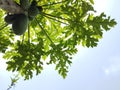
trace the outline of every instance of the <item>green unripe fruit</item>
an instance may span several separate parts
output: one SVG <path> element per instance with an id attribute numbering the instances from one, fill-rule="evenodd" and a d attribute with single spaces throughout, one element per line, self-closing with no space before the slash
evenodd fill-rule
<path id="1" fill-rule="evenodd" d="M 20 5 L 24 10 L 28 10 L 28 9 L 30 5 L 29 0 L 20 0 Z"/>
<path id="2" fill-rule="evenodd" d="M 28 10 L 28 17 L 31 22 L 35 17 L 35 16 L 41 12 L 42 12 L 43 9 L 42 6 L 30 6 L 30 8 Z"/>
<path id="3" fill-rule="evenodd" d="M 31 4 L 31 6 L 37 6 L 37 4 L 36 0 L 33 0 Z"/>
<path id="4" fill-rule="evenodd" d="M 28 10 L 28 15 L 31 17 L 35 17 L 38 13 L 39 15 L 39 8 L 38 10 L 37 6 L 30 6 L 30 8 Z"/>
<path id="5" fill-rule="evenodd" d="M 15 19 L 16 15 L 7 15 L 7 17 L 6 15 L 4 19 L 6 23 L 11 24 L 15 21 Z"/>
<path id="6" fill-rule="evenodd" d="M 35 20 L 33 19 L 36 17 L 32 17 L 28 16 L 29 21 Z"/>
<path id="7" fill-rule="evenodd" d="M 21 35 L 26 31 L 28 24 L 28 17 L 26 15 L 22 14 L 17 14 L 16 19 L 13 23 L 12 26 L 13 32 L 17 35 Z"/>
<path id="8" fill-rule="evenodd" d="M 40 12 L 44 11 L 43 10 L 42 6 L 37 6 L 37 7 L 39 11 Z"/>

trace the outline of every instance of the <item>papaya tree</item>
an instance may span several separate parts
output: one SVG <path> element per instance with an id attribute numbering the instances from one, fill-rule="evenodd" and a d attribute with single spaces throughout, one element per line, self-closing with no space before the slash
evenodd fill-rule
<path id="1" fill-rule="evenodd" d="M 0 52 L 4 54 L 3 57 L 6 61 L 8 71 L 18 72 L 25 80 L 32 78 L 34 73 L 36 73 L 36 75 L 40 74 L 44 67 L 44 64 L 55 64 L 55 70 L 57 70 L 60 75 L 64 78 L 67 76 L 68 69 L 72 62 L 72 56 L 77 53 L 77 47 L 78 45 L 82 45 L 84 47 L 96 47 L 99 41 L 102 37 L 104 31 L 108 31 L 113 27 L 116 25 L 116 21 L 109 16 L 105 16 L 107 15 L 104 13 L 99 14 L 101 15 L 96 15 L 96 11 L 93 6 L 95 1 L 91 0 L 0 0 L 0 34 Z"/>

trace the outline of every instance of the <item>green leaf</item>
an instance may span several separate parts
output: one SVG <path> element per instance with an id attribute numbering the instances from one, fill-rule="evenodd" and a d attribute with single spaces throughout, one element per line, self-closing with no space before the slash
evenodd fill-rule
<path id="1" fill-rule="evenodd" d="M 94 0 L 90 0 L 91 3 L 94 4 Z"/>
<path id="2" fill-rule="evenodd" d="M 3 58 L 7 59 L 7 70 L 10 71 L 16 72 L 27 80 L 31 79 L 34 75 L 34 72 L 38 75 L 43 71 L 45 59 L 48 65 L 51 64 L 55 64 L 55 69 L 64 79 L 67 75 L 68 69 L 71 66 L 72 62 L 72 56 L 77 53 L 77 48 L 75 47 L 81 44 L 83 45 L 81 46 L 88 47 L 96 47 L 99 41 L 102 37 L 104 31 L 108 31 L 109 30 L 117 24 L 117 22 L 109 16 L 108 16 L 104 13 L 99 14 L 101 15 L 96 15 L 96 13 L 93 6 L 94 2 L 94 0 L 62 0 L 64 1 L 58 0 L 37 0 L 37 7 L 42 7 L 43 9 L 42 11 L 33 18 L 33 20 L 29 20 L 28 30 L 23 34 L 25 35 L 17 36 L 15 35 L 11 29 L 11 25 L 7 25 L 4 20 L 4 16 L 6 15 L 5 10 L 0 9 L 0 52 L 4 53 L 4 54 Z M 20 4 L 19 0 L 13 0 L 16 1 L 18 5 L 19 4 Z M 25 3 L 23 0 L 23 4 L 32 3 L 30 2 Z M 27 12 L 29 11 L 25 10 L 25 14 L 29 13 Z M 46 60 L 49 58 L 51 60 Z M 16 19 L 18 18 L 20 17 L 16 17 Z"/>

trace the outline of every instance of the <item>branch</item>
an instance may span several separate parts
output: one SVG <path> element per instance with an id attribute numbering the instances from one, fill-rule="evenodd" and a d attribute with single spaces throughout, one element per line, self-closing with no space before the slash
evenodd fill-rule
<path id="1" fill-rule="evenodd" d="M 9 90 L 16 85 L 17 81 L 20 79 L 18 75 L 16 75 L 12 78 L 11 76 L 11 83 L 9 87 L 6 89 Z"/>

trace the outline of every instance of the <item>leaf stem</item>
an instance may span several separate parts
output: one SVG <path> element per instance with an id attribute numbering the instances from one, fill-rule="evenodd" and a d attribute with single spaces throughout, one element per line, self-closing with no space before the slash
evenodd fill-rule
<path id="1" fill-rule="evenodd" d="M 44 15 L 44 16 L 53 20 L 57 21 L 66 25 L 70 25 L 66 23 L 56 19 L 52 17 L 50 17 L 46 15 Z"/>
<path id="2" fill-rule="evenodd" d="M 28 39 L 29 49 L 30 47 L 30 26 L 28 24 Z"/>
<path id="3" fill-rule="evenodd" d="M 25 34 L 23 34 L 22 39 L 22 46 L 24 42 L 24 38 Z"/>
<path id="4" fill-rule="evenodd" d="M 55 44 L 54 43 L 47 33 L 44 29 L 40 24 L 37 19 L 36 17 L 35 19 L 39 26 L 47 37 L 54 46 Z"/>
<path id="5" fill-rule="evenodd" d="M 2 27 L 0 29 L 1 30 L 8 26 L 7 22 L 6 24 L 2 25 Z"/>
<path id="6" fill-rule="evenodd" d="M 57 2 L 56 3 L 54 2 L 49 4 L 41 5 L 44 6 L 49 6 L 59 4 L 61 3 L 62 4 L 68 0 L 63 0 L 65 1 Z"/>
<path id="7" fill-rule="evenodd" d="M 43 15 L 45 15 L 56 18 L 68 21 L 69 21 L 71 20 L 60 17 L 49 14 L 45 13 L 42 12 Z"/>

